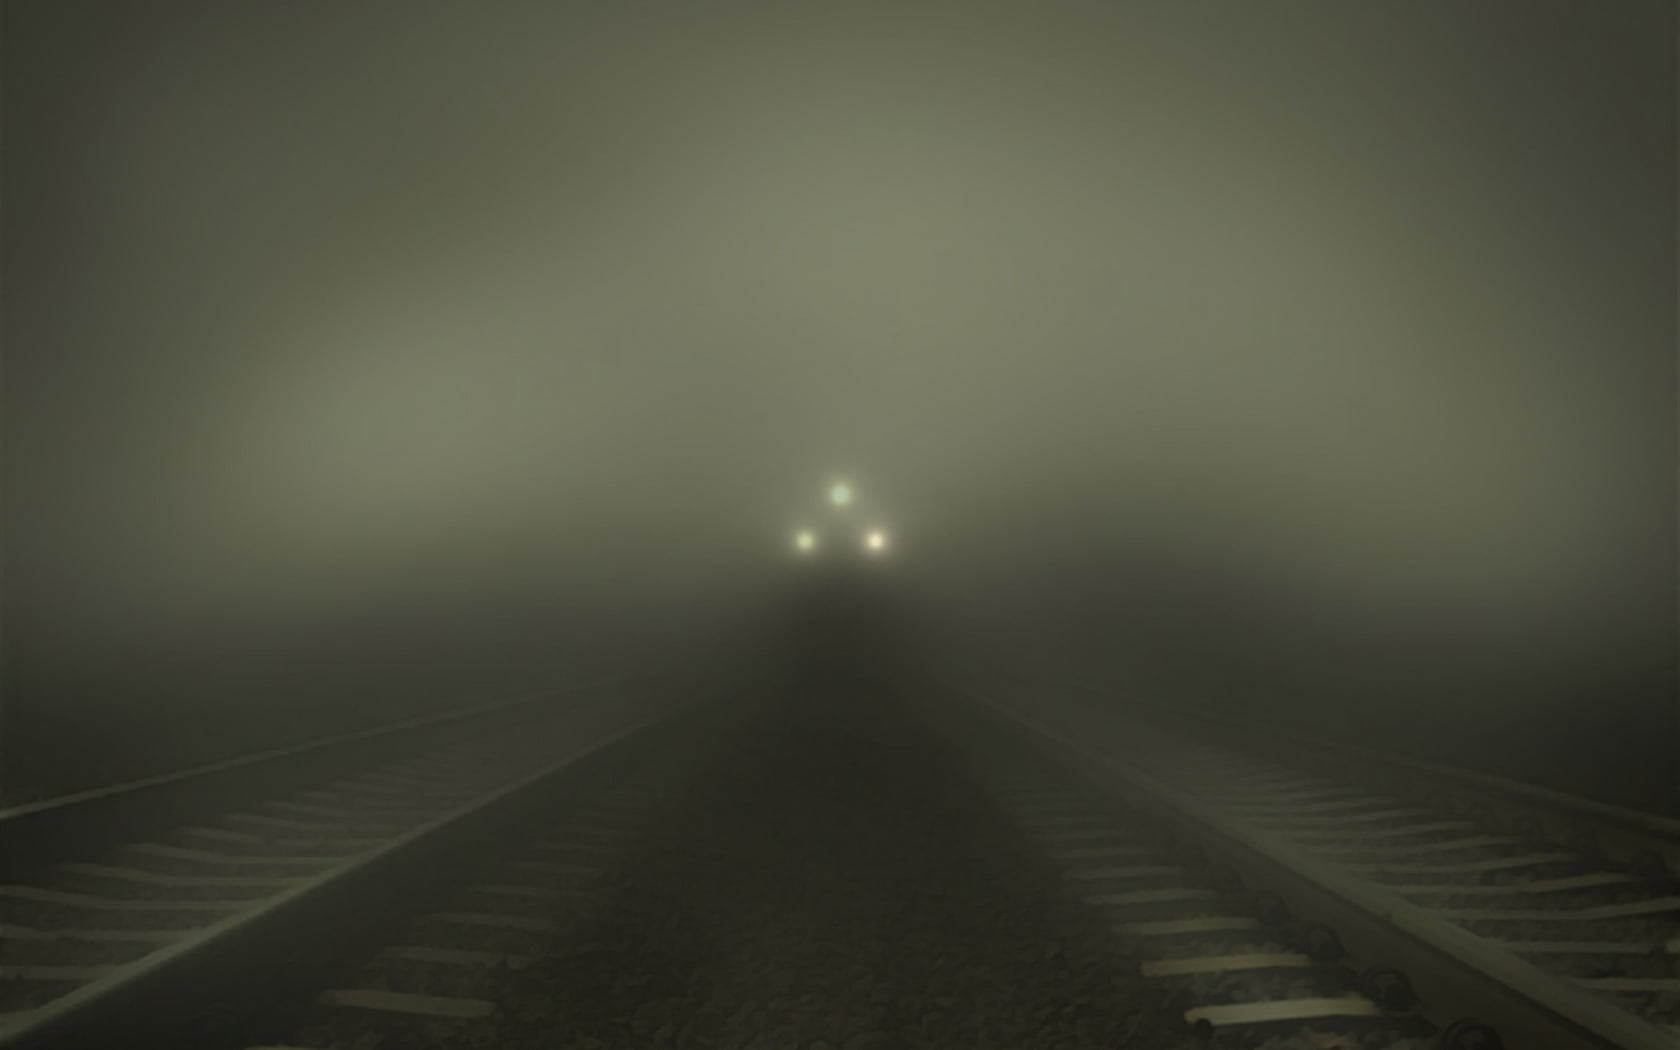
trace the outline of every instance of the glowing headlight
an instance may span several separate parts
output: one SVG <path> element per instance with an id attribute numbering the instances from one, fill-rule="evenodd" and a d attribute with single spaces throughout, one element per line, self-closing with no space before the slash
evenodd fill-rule
<path id="1" fill-rule="evenodd" d="M 867 532 L 864 538 L 864 547 L 870 554 L 884 552 L 887 546 L 887 537 L 884 531 L 877 529 Z"/>
<path id="2" fill-rule="evenodd" d="M 845 506 L 851 502 L 853 494 L 849 485 L 842 482 L 833 485 L 830 491 L 830 498 L 832 503 L 837 506 Z"/>
<path id="3" fill-rule="evenodd" d="M 809 530 L 801 530 L 794 536 L 794 546 L 800 553 L 809 553 L 815 551 L 817 544 L 817 536 Z"/>

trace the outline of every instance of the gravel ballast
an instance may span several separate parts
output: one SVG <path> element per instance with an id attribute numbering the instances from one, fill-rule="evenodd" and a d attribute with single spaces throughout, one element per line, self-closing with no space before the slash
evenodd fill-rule
<path id="1" fill-rule="evenodd" d="M 1117 952 L 1113 938 L 1056 878 L 1022 850 L 1020 840 L 949 743 L 915 722 L 890 699 L 833 690 L 789 699 L 753 717 L 657 807 L 645 835 L 617 860 L 586 920 L 545 941 L 529 965 L 431 990 L 495 1001 L 495 1014 L 467 1021 L 316 1006 L 308 1045 L 333 1047 L 488 1046 L 503 1048 L 729 1047 L 759 1050 L 887 1050 L 891 1048 L 1169 1048 L 1195 1045 Z M 576 915 L 574 902 L 557 905 L 556 915 Z M 529 898 L 507 906 L 533 915 Z"/>

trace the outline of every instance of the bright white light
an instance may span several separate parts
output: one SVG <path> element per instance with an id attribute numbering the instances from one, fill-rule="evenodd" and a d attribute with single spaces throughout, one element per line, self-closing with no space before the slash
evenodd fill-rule
<path id="1" fill-rule="evenodd" d="M 882 530 L 876 529 L 868 532 L 864 539 L 865 549 L 872 553 L 878 553 L 884 551 L 887 545 L 887 536 Z"/>
<path id="2" fill-rule="evenodd" d="M 802 553 L 809 553 L 815 550 L 817 543 L 816 535 L 808 530 L 800 530 L 795 537 L 795 548 Z"/>
<path id="3" fill-rule="evenodd" d="M 844 506 L 850 503 L 853 495 L 850 487 L 842 482 L 834 485 L 830 491 L 831 501 L 837 506 Z"/>

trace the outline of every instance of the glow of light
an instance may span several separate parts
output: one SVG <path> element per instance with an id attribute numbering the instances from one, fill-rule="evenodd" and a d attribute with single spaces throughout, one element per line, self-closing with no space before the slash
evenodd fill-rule
<path id="1" fill-rule="evenodd" d="M 837 506 L 844 506 L 850 503 L 853 495 L 850 487 L 842 481 L 834 485 L 830 491 L 830 499 Z"/>
<path id="2" fill-rule="evenodd" d="M 808 530 L 800 530 L 795 537 L 795 548 L 802 553 L 809 553 L 815 550 L 817 543 L 816 535 Z"/>
<path id="3" fill-rule="evenodd" d="M 867 550 L 872 553 L 878 553 L 884 551 L 887 545 L 887 535 L 881 530 L 877 529 L 869 531 L 866 535 L 864 542 Z"/>

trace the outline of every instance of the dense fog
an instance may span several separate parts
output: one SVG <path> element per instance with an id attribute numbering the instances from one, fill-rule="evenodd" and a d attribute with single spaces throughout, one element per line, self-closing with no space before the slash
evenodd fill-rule
<path id="1" fill-rule="evenodd" d="M 756 634 L 811 570 L 874 526 L 890 537 L 867 581 L 932 640 L 1161 696 L 1261 710 L 1646 806 L 1675 803 L 1675 402 L 1674 6 L 1665 2 L 1231 2 L 795 5 L 334 2 L 142 4 L 7 0 L 4 45 L 6 792 L 27 794 L 78 732 L 169 764 L 615 669 L 696 666 L 778 643 Z M 857 487 L 845 513 L 824 505 L 836 477 Z M 799 527 L 821 535 L 812 557 L 790 545 Z"/>

